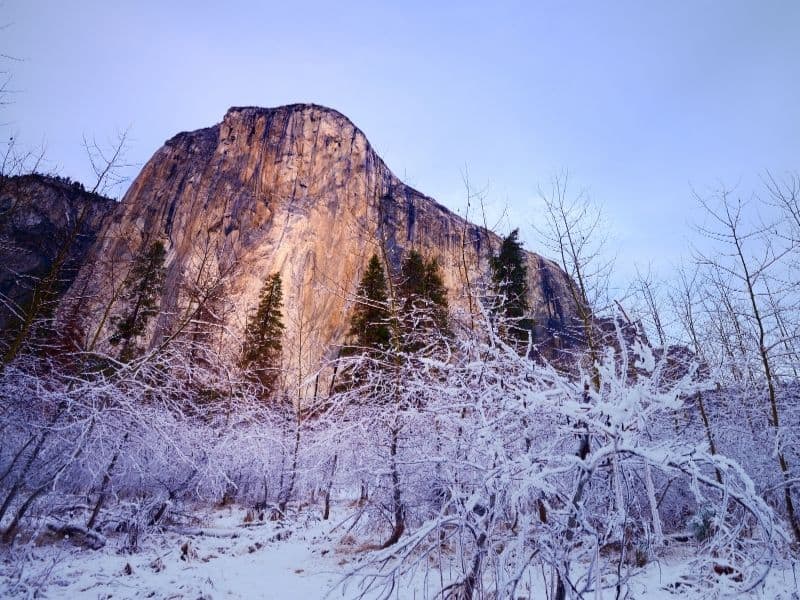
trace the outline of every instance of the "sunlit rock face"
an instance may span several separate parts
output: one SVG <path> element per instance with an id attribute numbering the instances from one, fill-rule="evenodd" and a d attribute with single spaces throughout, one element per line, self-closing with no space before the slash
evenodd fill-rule
<path id="1" fill-rule="evenodd" d="M 143 246 L 161 239 L 167 247 L 167 275 L 159 322 L 150 329 L 150 344 L 171 327 L 187 304 L 190 288 L 222 280 L 225 293 L 214 313 L 230 330 L 242 332 L 248 314 L 257 304 L 260 287 L 269 274 L 278 270 L 283 278 L 286 370 L 294 382 L 302 381 L 334 354 L 347 333 L 353 295 L 370 256 L 383 248 L 394 269 L 411 248 L 439 260 L 454 308 L 466 308 L 466 283 L 474 284 L 486 276 L 488 253 L 500 243 L 498 237 L 470 223 L 398 180 L 374 151 L 363 133 L 341 113 L 317 105 L 293 105 L 270 109 L 247 107 L 230 109 L 219 125 L 173 136 L 146 164 L 103 230 L 82 275 L 95 291 L 91 314 L 98 315 L 111 299 L 125 265 Z M 570 313 L 565 276 L 552 262 L 529 253 L 530 302 L 541 340 L 547 338 L 547 327 L 561 328 Z"/>
<path id="2" fill-rule="evenodd" d="M 13 334 L 6 329 L 13 329 L 27 309 L 34 291 L 46 276 L 52 278 L 49 289 L 53 299 L 65 291 L 72 282 L 104 224 L 104 220 L 113 210 L 115 203 L 110 199 L 86 191 L 82 185 L 64 179 L 35 174 L 15 177 L 0 177 L 0 339 Z"/>

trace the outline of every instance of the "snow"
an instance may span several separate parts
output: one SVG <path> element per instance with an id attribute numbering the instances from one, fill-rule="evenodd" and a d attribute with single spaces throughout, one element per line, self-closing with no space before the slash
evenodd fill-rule
<path id="1" fill-rule="evenodd" d="M 170 530 L 148 539 L 137 554 L 122 553 L 113 537 L 103 549 L 95 551 L 76 546 L 66 539 L 24 549 L 28 559 L 22 564 L 16 556 L 6 555 L 0 563 L 0 597 L 37 597 L 55 599 L 92 598 L 162 598 L 187 599 L 254 598 L 292 600 L 323 598 L 360 598 L 362 589 L 357 578 L 345 582 L 344 576 L 370 552 L 369 546 L 337 531 L 338 520 L 323 521 L 310 511 L 299 515 L 291 526 L 275 520 L 245 524 L 246 510 L 231 507 L 204 511 L 202 528 Z M 692 590 L 691 583 L 680 578 L 691 555 L 674 554 L 646 566 L 628 582 L 626 597 L 632 600 L 644 598 L 655 600 L 709 600 L 703 592 Z M 744 597 L 768 600 L 796 600 L 799 596 L 797 565 L 784 565 L 772 570 L 765 583 Z M 440 590 L 436 564 L 418 570 L 412 581 L 396 587 L 387 597 L 399 600 L 434 597 Z M 532 568 L 518 598 L 548 598 L 540 568 Z M 616 590 L 610 587 L 583 597 L 605 599 L 616 598 Z M 586 565 L 577 565 L 575 572 L 587 571 Z M 720 592 L 715 598 L 733 597 Z M 369 593 L 366 598 L 378 597 L 377 593 Z"/>
<path id="2" fill-rule="evenodd" d="M 207 526 L 185 533 L 170 530 L 161 537 L 152 539 L 136 554 L 121 554 L 112 542 L 97 553 L 75 547 L 67 539 L 45 547 L 30 548 L 31 560 L 23 577 L 30 585 L 15 586 L 8 573 L 10 564 L 3 565 L 1 590 L 8 595 L 42 590 L 46 598 L 167 598 L 266 598 L 303 599 L 319 597 L 338 582 L 338 567 L 332 559 L 323 557 L 317 541 L 331 524 L 311 521 L 306 527 L 288 528 L 277 522 L 247 524 L 243 523 L 245 512 L 238 509 L 221 509 L 206 514 Z"/>

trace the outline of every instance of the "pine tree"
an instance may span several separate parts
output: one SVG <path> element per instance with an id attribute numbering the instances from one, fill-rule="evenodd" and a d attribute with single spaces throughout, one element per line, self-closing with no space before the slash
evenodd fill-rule
<path id="1" fill-rule="evenodd" d="M 439 265 L 435 259 L 426 261 L 418 251 L 411 251 L 402 263 L 399 282 L 397 288 L 401 300 L 400 311 L 401 332 L 403 338 L 401 347 L 408 352 L 415 352 L 449 334 L 447 291 L 443 282 Z"/>
<path id="2" fill-rule="evenodd" d="M 440 318 L 438 322 L 441 328 L 446 328 L 447 324 L 448 307 L 447 290 L 444 284 L 439 263 L 436 259 L 432 259 L 426 263 L 425 272 L 425 296 L 438 308 Z"/>
<path id="3" fill-rule="evenodd" d="M 498 255 L 491 257 L 490 262 L 492 273 L 493 290 L 497 298 L 497 304 L 493 309 L 500 314 L 509 322 L 508 331 L 516 338 L 527 341 L 528 335 L 533 329 L 533 322 L 525 317 L 529 309 L 528 299 L 527 268 L 522 246 L 518 239 L 518 228 L 503 239 Z"/>
<path id="4" fill-rule="evenodd" d="M 136 339 L 144 333 L 151 318 L 158 314 L 158 300 L 163 288 L 165 277 L 165 247 L 161 241 L 156 241 L 137 255 L 123 285 L 123 299 L 128 309 L 125 314 L 115 319 L 115 330 L 110 339 L 112 346 L 122 345 L 119 356 L 122 361 L 129 361 L 137 353 Z"/>
<path id="5" fill-rule="evenodd" d="M 386 350 L 391 344 L 390 314 L 388 300 L 387 280 L 380 260 L 377 255 L 372 255 L 358 288 L 357 294 L 358 300 L 351 318 L 350 334 L 353 338 L 353 346 L 347 349 L 348 354 L 359 350 Z"/>
<path id="6" fill-rule="evenodd" d="M 245 341 L 241 363 L 251 376 L 262 385 L 268 395 L 273 392 L 277 380 L 280 359 L 282 352 L 282 339 L 284 328 L 282 320 L 282 282 L 280 274 L 276 272 L 271 275 L 263 285 L 259 295 L 259 305 L 254 315 L 249 319 L 245 333 Z"/>

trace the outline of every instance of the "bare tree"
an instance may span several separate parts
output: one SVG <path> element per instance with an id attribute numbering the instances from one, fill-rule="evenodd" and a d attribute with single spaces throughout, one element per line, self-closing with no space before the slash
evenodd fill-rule
<path id="1" fill-rule="evenodd" d="M 739 344 L 743 355 L 748 355 L 750 347 L 760 366 L 760 379 L 765 386 L 768 421 L 777 439 L 781 437 L 780 383 L 781 367 L 777 350 L 783 347 L 786 340 L 779 324 L 779 316 L 786 301 L 793 305 L 797 289 L 796 283 L 785 280 L 784 262 L 795 248 L 791 240 L 783 240 L 774 234 L 778 224 L 770 222 L 754 226 L 747 223 L 745 213 L 748 204 L 729 190 L 723 188 L 710 199 L 696 197 L 711 219 L 711 225 L 699 228 L 700 232 L 719 246 L 716 255 L 696 250 L 696 260 L 718 291 L 715 300 L 728 307 L 726 312 L 735 327 L 735 339 Z M 792 472 L 784 451 L 779 448 L 777 458 L 783 482 L 784 502 L 795 537 L 800 541 L 800 524 L 796 514 L 792 489 Z"/>
<path id="2" fill-rule="evenodd" d="M 655 333 L 659 346 L 666 350 L 668 344 L 666 329 L 661 312 L 661 307 L 662 303 L 659 297 L 660 293 L 659 286 L 654 280 L 652 272 L 648 267 L 647 273 L 642 273 L 637 266 L 636 271 L 637 271 L 634 285 L 636 289 L 634 293 L 640 298 L 644 305 L 643 311 L 647 319 L 652 325 L 652 329 Z"/>
<path id="3" fill-rule="evenodd" d="M 609 309 L 608 290 L 609 278 L 613 263 L 603 255 L 604 240 L 602 228 L 602 216 L 598 207 L 592 203 L 586 191 L 581 191 L 573 196 L 569 186 L 569 177 L 567 173 L 553 177 L 548 192 L 540 190 L 539 196 L 544 206 L 545 224 L 536 228 L 546 247 L 557 256 L 559 264 L 568 276 L 567 285 L 577 317 L 578 334 L 586 345 L 591 375 L 591 384 L 596 392 L 599 388 L 599 376 L 596 366 L 599 360 L 600 339 L 595 314 Z"/>
<path id="4" fill-rule="evenodd" d="M 647 552 L 657 557 L 659 536 L 680 538 L 686 524 L 668 516 L 669 504 L 684 493 L 695 494 L 696 506 L 715 511 L 720 528 L 704 529 L 698 509 L 698 563 L 693 567 L 694 581 L 711 595 L 720 583 L 713 569 L 734 568 L 742 591 L 760 583 L 769 567 L 769 560 L 752 569 L 743 555 L 754 557 L 763 552 L 762 539 L 776 552 L 785 544 L 768 506 L 755 494 L 748 476 L 725 457 L 698 450 L 688 454 L 682 449 L 687 441 L 667 426 L 685 407 L 674 398 L 691 398 L 700 384 L 690 376 L 666 383 L 660 376 L 664 359 L 655 360 L 647 347 L 622 351 L 655 366 L 635 382 L 630 379 L 626 362 L 603 351 L 598 367 L 601 383 L 596 404 L 587 407 L 574 399 L 582 397 L 584 384 L 548 365 L 536 365 L 495 337 L 491 347 L 493 327 L 488 317 L 482 319 L 481 332 L 458 337 L 458 350 L 444 360 L 433 358 L 404 370 L 404 397 L 422 400 L 406 406 L 404 424 L 416 447 L 401 446 L 398 463 L 412 465 L 419 484 L 407 469 L 399 468 L 405 499 L 407 532 L 389 548 L 376 547 L 348 576 L 361 582 L 363 594 L 388 594 L 425 565 L 436 564 L 439 587 L 427 593 L 448 598 L 517 597 L 533 572 L 551 568 L 555 596 L 588 597 L 605 587 L 624 595 L 627 580 L 635 570 L 631 532 L 636 540 L 653 535 Z M 578 461 L 574 454 L 575 422 L 581 422 L 593 441 L 593 450 Z M 760 532 L 749 542 L 737 535 L 745 521 Z M 465 448 L 457 448 L 455 430 L 464 428 L 472 444 Z M 348 414 L 350 419 L 374 419 L 363 409 Z M 436 495 L 417 495 L 421 486 L 429 487 L 435 482 Z M 618 562 L 598 558 L 611 552 L 618 554 Z M 370 444 L 369 439 L 351 438 L 353 444 Z M 719 554 L 705 556 L 706 543 Z M 435 417 L 437 428 L 424 428 Z M 721 482 L 710 473 L 719 469 Z M 529 417 L 521 431 L 522 414 Z M 527 452 L 523 439 L 532 440 Z M 545 506 L 544 519 L 537 498 Z"/>
<path id="5" fill-rule="evenodd" d="M 136 165 L 127 162 L 127 154 L 129 143 L 130 126 L 117 133 L 115 140 L 104 145 L 98 142 L 94 136 L 90 141 L 84 134 L 83 139 L 83 145 L 95 176 L 95 181 L 90 193 L 98 193 L 102 195 L 107 195 L 114 189 L 124 184 L 130 178 L 124 171 Z"/>

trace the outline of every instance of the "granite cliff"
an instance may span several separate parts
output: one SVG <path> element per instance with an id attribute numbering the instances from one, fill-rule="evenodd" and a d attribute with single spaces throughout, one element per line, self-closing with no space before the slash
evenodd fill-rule
<path id="1" fill-rule="evenodd" d="M 223 290 L 211 312 L 230 329 L 241 332 L 266 276 L 278 270 L 283 278 L 286 366 L 297 380 L 314 371 L 321 361 L 333 355 L 346 334 L 352 297 L 369 257 L 383 246 L 391 264 L 398 265 L 404 253 L 413 248 L 440 261 L 453 306 L 464 306 L 465 267 L 472 283 L 486 274 L 488 252 L 500 242 L 495 235 L 460 218 L 430 198 L 402 183 L 386 166 L 360 130 L 345 116 L 325 107 L 303 104 L 268 109 L 251 107 L 231 108 L 219 125 L 174 136 L 148 161 L 110 217 L 104 222 L 80 275 L 81 297 L 90 296 L 86 304 L 87 331 L 96 328 L 104 307 L 112 303 L 124 265 L 142 248 L 156 239 L 165 242 L 167 275 L 161 303 L 162 315 L 149 331 L 150 344 L 171 327 L 198 287 L 214 285 Z M 529 252 L 530 302 L 540 341 L 563 328 L 571 312 L 564 273 L 552 262 Z M 111 319 L 103 319 L 101 328 L 107 333 Z"/>

